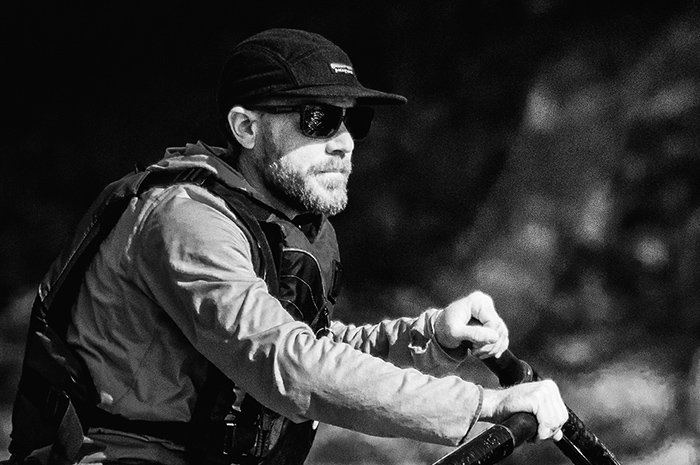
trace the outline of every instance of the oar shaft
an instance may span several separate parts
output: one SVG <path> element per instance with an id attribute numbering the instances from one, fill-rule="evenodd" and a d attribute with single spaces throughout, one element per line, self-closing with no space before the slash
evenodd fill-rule
<path id="1" fill-rule="evenodd" d="M 484 431 L 468 442 L 457 448 L 437 461 L 432 465 L 492 465 L 499 462 L 511 454 L 515 448 L 525 441 L 533 437 L 537 431 L 537 421 L 533 415 L 526 413 L 519 413 L 510 417 L 502 423 L 493 426 Z"/>

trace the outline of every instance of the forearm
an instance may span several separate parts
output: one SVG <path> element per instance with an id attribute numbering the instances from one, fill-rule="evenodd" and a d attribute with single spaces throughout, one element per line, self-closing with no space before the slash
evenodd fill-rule
<path id="1" fill-rule="evenodd" d="M 295 421 L 315 420 L 377 436 L 395 436 L 442 444 L 455 444 L 461 440 L 479 416 L 482 392 L 479 387 L 454 376 L 439 378 L 421 373 L 414 369 L 402 368 L 356 349 L 347 344 L 326 338 L 317 339 L 308 326 L 293 319 L 261 288 L 246 293 L 245 302 L 238 302 L 239 309 L 230 327 L 210 327 L 199 324 L 191 340 L 196 349 L 219 368 L 240 387 L 268 407 Z M 215 321 L 208 313 L 213 310 L 199 307 L 198 313 L 207 321 Z M 258 315 L 266 315 L 262 321 Z"/>
<path id="2" fill-rule="evenodd" d="M 334 342 L 326 338 L 316 339 L 311 332 L 294 322 L 271 329 L 264 334 L 267 341 L 277 341 L 272 345 L 256 344 L 251 337 L 252 345 L 242 344 L 250 350 L 232 354 L 237 358 L 247 356 L 247 361 L 241 360 L 233 374 L 237 383 L 269 407 L 296 421 L 311 419 L 374 435 L 405 437 L 417 440 L 445 444 L 455 444 L 463 438 L 480 413 L 481 388 L 454 376 L 439 378 L 423 374 L 413 369 L 402 369 L 392 364 L 356 350 L 346 344 Z"/>
<path id="3" fill-rule="evenodd" d="M 378 324 L 357 326 L 334 321 L 332 325 L 332 331 L 336 341 L 343 342 L 362 352 L 375 356 L 401 367 L 413 367 L 422 372 L 439 376 L 457 373 L 461 363 L 466 355 L 464 351 L 452 351 L 443 349 L 435 339 L 434 328 L 434 323 L 439 310 L 435 309 L 428 309 L 416 318 L 401 318 L 390 320 L 385 320 Z"/>

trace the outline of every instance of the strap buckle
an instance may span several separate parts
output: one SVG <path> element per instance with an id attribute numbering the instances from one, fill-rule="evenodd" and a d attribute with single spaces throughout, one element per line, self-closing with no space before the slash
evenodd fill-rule
<path id="1" fill-rule="evenodd" d="M 185 169 L 179 172 L 175 178 L 173 179 L 173 183 L 192 183 L 201 186 L 209 177 L 212 174 L 211 171 L 205 168 L 192 168 L 188 169 Z"/>
<path id="2" fill-rule="evenodd" d="M 233 455 L 234 440 L 235 436 L 236 428 L 236 421 L 226 420 L 223 426 L 223 442 L 221 450 L 224 456 L 228 456 Z"/>

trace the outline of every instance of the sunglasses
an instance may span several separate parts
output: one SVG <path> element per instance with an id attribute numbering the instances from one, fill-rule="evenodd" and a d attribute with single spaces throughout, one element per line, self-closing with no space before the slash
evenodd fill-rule
<path id="1" fill-rule="evenodd" d="M 273 114 L 300 113 L 300 130 L 306 136 L 312 138 L 328 138 L 335 135 L 343 122 L 354 140 L 364 139 L 368 134 L 374 114 L 374 109 L 370 107 L 354 107 L 346 108 L 325 104 L 303 104 L 291 106 L 273 106 L 259 105 L 246 107 L 252 110 L 258 110 Z"/>

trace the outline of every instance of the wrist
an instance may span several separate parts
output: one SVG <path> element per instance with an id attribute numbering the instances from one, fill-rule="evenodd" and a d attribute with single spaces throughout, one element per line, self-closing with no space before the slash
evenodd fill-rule
<path id="1" fill-rule="evenodd" d="M 502 389 L 484 389 L 482 405 L 479 420 L 492 423 L 498 423 L 501 421 L 503 400 L 506 395 L 506 391 Z"/>

